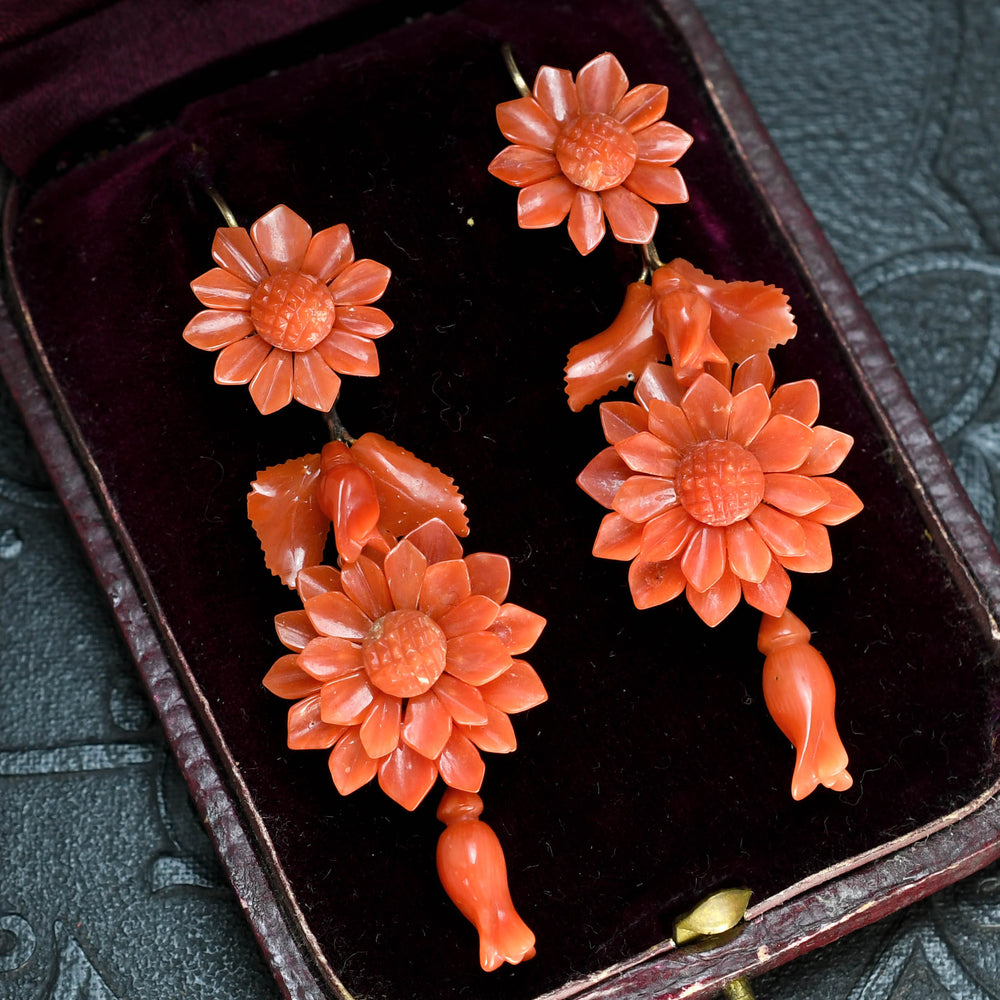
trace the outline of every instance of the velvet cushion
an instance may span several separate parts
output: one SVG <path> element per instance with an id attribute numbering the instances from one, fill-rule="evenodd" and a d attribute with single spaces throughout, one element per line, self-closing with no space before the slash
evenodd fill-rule
<path id="1" fill-rule="evenodd" d="M 262 850 L 336 974 L 355 995 L 531 998 L 635 957 L 667 938 L 673 916 L 716 887 L 746 884 L 760 901 L 969 803 L 997 780 L 995 655 L 982 616 L 919 505 L 879 417 L 779 225 L 750 183 L 678 33 L 657 8 L 635 1 L 557 6 L 478 0 L 454 11 L 415 20 L 292 68 L 197 101 L 145 139 L 40 181 L 18 229 L 15 260 L 49 378 L 152 608 L 244 804 Z M 209 249 L 218 218 L 202 187 L 216 185 L 245 225 L 282 201 L 320 228 L 347 221 L 358 253 L 388 263 L 395 275 L 382 302 L 397 326 L 379 345 L 381 377 L 346 380 L 338 410 L 350 432 L 379 431 L 457 478 L 473 527 L 465 551 L 502 551 L 514 562 L 511 599 L 548 617 L 549 625 L 529 657 L 548 686 L 550 702 L 515 720 L 519 752 L 487 760 L 484 815 L 505 844 L 515 900 L 539 936 L 537 959 L 487 977 L 476 966 L 474 933 L 441 892 L 434 870 L 436 792 L 411 816 L 371 786 L 343 800 L 330 785 L 323 753 L 292 753 L 284 747 L 286 705 L 263 690 L 259 680 L 280 653 L 271 618 L 299 602 L 267 572 L 245 514 L 245 494 L 258 469 L 321 448 L 325 433 L 319 415 L 293 407 L 264 418 L 244 389 L 212 385 L 213 357 L 186 346 L 179 333 L 198 307 L 187 282 L 211 266 Z M 817 377 L 824 421 L 857 439 L 842 473 L 867 503 L 863 515 L 831 531 L 836 567 L 820 577 L 793 575 L 792 609 L 807 622 L 838 679 L 838 714 L 856 785 L 840 796 L 822 789 L 799 804 L 788 795 L 793 753 L 764 710 L 755 640 L 759 614 L 744 606 L 712 631 L 682 601 L 638 613 L 628 593 L 625 567 L 588 554 L 603 511 L 574 485 L 575 476 L 604 443 L 595 406 L 573 415 L 562 391 L 567 348 L 609 325 L 638 269 L 635 251 L 609 242 L 581 259 L 561 228 L 530 233 L 516 228 L 514 191 L 487 175 L 485 165 L 505 143 L 494 125 L 493 105 L 517 96 L 498 55 L 500 40 L 510 41 L 529 81 L 542 62 L 575 70 L 606 48 L 617 53 L 634 83 L 661 82 L 671 87 L 667 116 L 696 140 L 679 165 L 692 192 L 689 205 L 662 209 L 657 244 L 664 261 L 680 254 L 719 278 L 763 279 L 787 290 L 800 327 L 795 341 L 774 353 L 780 381 Z"/>

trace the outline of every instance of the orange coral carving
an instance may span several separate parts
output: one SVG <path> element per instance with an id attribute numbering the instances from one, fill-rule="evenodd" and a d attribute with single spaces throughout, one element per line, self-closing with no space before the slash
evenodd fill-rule
<path id="1" fill-rule="evenodd" d="M 316 486 L 321 470 L 319 455 L 311 454 L 270 467 L 259 473 L 251 488 L 247 503 L 248 516 L 261 543 L 267 568 L 288 587 L 294 587 L 300 569 L 321 562 L 331 522 L 318 504 Z"/>
<path id="2" fill-rule="evenodd" d="M 527 229 L 555 227 L 569 216 L 568 232 L 579 253 L 588 254 L 604 239 L 606 218 L 616 239 L 630 244 L 651 241 L 659 216 L 653 205 L 685 203 L 689 196 L 681 174 L 673 165 L 689 147 L 692 137 L 672 123 L 662 121 L 669 95 L 666 87 L 648 84 L 632 88 L 618 59 L 606 52 L 585 65 L 574 80 L 570 71 L 543 66 L 536 77 L 532 95 L 497 105 L 497 120 L 501 131 L 511 143 L 490 164 L 489 171 L 504 182 L 521 189 L 518 200 L 518 225 Z"/>

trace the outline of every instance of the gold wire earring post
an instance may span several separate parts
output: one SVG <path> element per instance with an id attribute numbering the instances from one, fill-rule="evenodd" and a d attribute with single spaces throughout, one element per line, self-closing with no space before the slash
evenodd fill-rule
<path id="1" fill-rule="evenodd" d="M 644 283 L 649 283 L 654 271 L 663 266 L 663 262 L 660 258 L 654 242 L 651 241 L 642 245 L 641 249 L 643 268 L 639 280 Z"/>
<path id="2" fill-rule="evenodd" d="M 522 97 L 530 96 L 531 92 L 514 58 L 511 45 L 508 43 L 503 43 L 501 50 L 504 63 L 513 82 Z"/>
<path id="3" fill-rule="evenodd" d="M 239 225 L 234 214 L 225 200 L 219 192 L 214 187 L 206 186 L 205 191 L 221 213 L 228 227 L 235 228 Z"/>

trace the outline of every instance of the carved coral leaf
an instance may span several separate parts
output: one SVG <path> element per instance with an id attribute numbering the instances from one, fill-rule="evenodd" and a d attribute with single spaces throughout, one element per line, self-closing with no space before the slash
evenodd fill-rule
<path id="1" fill-rule="evenodd" d="M 319 454 L 310 454 L 268 468 L 258 474 L 247 500 L 248 514 L 262 547 L 267 568 L 289 588 L 294 588 L 299 570 L 321 563 L 330 523 L 319 507 L 316 486 L 321 467 Z"/>
<path id="2" fill-rule="evenodd" d="M 711 277 L 682 259 L 675 259 L 668 267 L 693 284 L 712 306 L 711 337 L 732 363 L 738 363 L 753 355 L 783 344 L 795 336 L 797 329 L 787 296 L 780 288 L 760 282 L 735 281 L 727 282 Z"/>
<path id="3" fill-rule="evenodd" d="M 373 476 L 382 513 L 381 526 L 398 536 L 405 535 L 429 519 L 440 518 L 456 535 L 465 536 L 469 531 L 464 502 L 453 480 L 438 469 L 377 433 L 368 432 L 356 441 L 351 448 L 352 458 Z"/>
<path id="4" fill-rule="evenodd" d="M 649 363 L 664 360 L 667 345 L 653 331 L 654 298 L 649 286 L 640 282 L 629 284 L 622 308 L 610 327 L 595 336 L 576 345 L 570 350 L 565 371 L 566 391 L 571 409 L 576 411 L 627 382 L 637 380 Z"/>

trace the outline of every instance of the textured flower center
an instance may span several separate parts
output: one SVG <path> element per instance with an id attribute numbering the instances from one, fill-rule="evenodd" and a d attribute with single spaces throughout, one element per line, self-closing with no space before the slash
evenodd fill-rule
<path id="1" fill-rule="evenodd" d="M 696 445 L 686 452 L 680 461 L 676 477 L 678 497 L 685 510 L 696 520 L 712 526 L 726 526 L 746 518 L 760 504 L 764 494 L 764 476 L 758 460 L 746 449 L 729 440 L 711 440 Z"/>
<path id="2" fill-rule="evenodd" d="M 557 139 L 554 150 L 562 172 L 573 184 L 591 191 L 602 191 L 618 186 L 628 177 L 636 162 L 638 149 L 636 141 L 624 125 L 605 114 L 585 114 L 576 119 Z"/>
<path id="3" fill-rule="evenodd" d="M 283 271 L 268 277 L 257 286 L 251 298 L 250 317 L 259 335 L 275 347 L 294 352 L 303 352 L 314 347 L 329 335 L 335 318 L 335 303 L 326 286 L 315 277 L 295 271 Z"/>
<path id="4" fill-rule="evenodd" d="M 372 683 L 383 692 L 399 697 L 414 697 L 431 689 L 444 670 L 447 656 L 447 641 L 442 629 L 427 614 L 414 610 L 391 611 L 375 622 L 362 642 L 364 666 Z"/>

